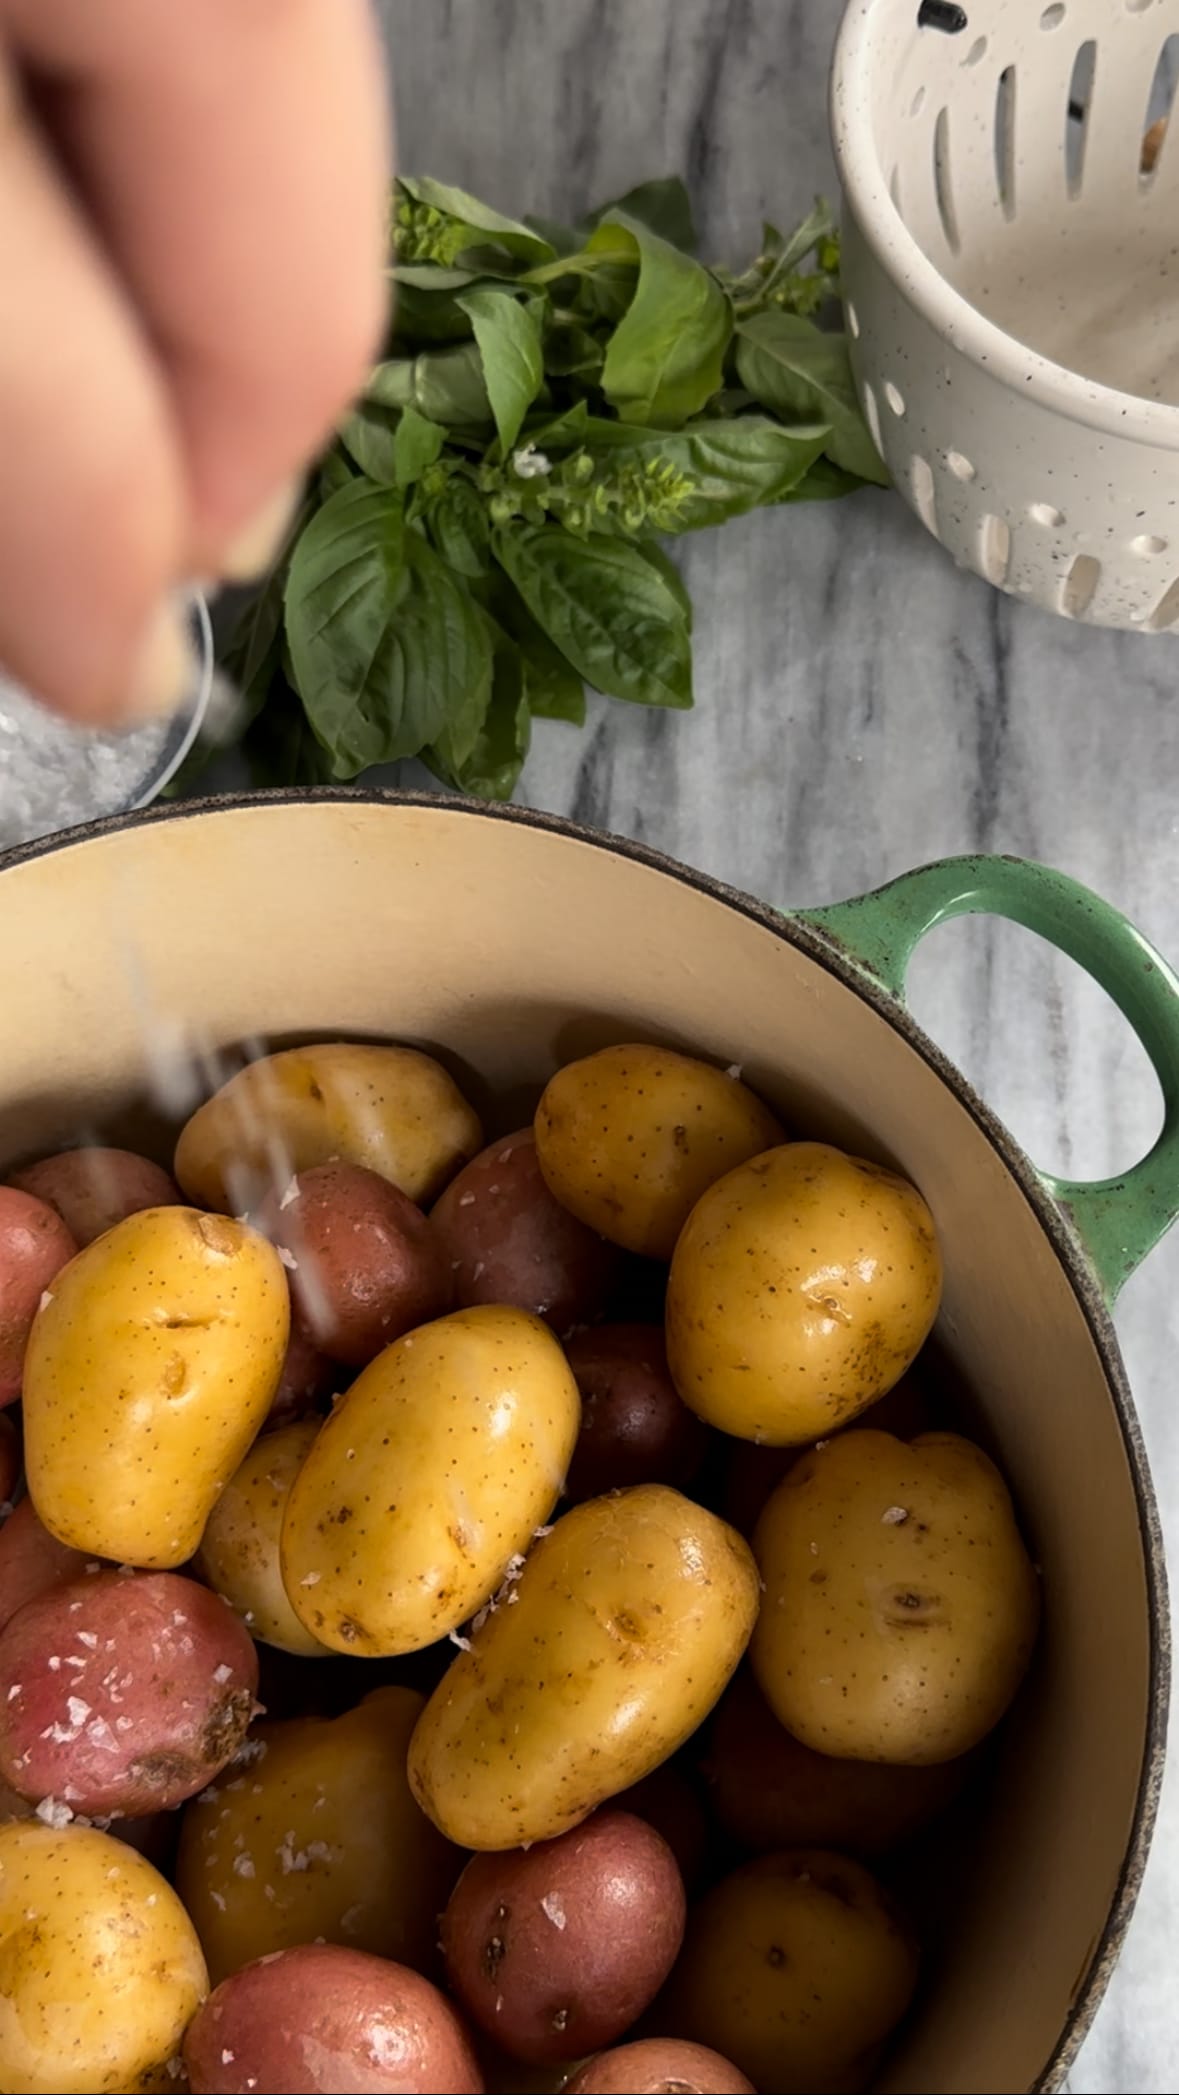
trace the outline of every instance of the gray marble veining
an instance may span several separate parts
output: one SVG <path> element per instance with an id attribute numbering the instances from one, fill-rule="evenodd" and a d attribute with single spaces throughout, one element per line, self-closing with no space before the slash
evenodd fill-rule
<path id="1" fill-rule="evenodd" d="M 807 904 L 868 888 L 924 858 L 976 848 L 1030 854 L 1073 872 L 1119 905 L 1173 958 L 1179 947 L 1179 640 L 1094 633 L 1017 605 L 954 569 L 895 498 L 868 492 L 847 503 L 757 516 L 685 543 L 682 560 L 695 603 L 697 710 L 675 718 L 597 701 L 584 735 L 556 724 L 539 727 L 521 798 L 643 840 L 773 901 Z M 832 185 L 824 86 L 838 0 L 384 0 L 403 166 L 468 186 L 509 210 L 572 214 L 653 174 L 679 170 L 690 180 L 705 251 L 733 262 L 755 251 L 763 215 L 788 223 Z M 916 1010 L 1045 1166 L 1095 1176 L 1125 1166 L 1146 1146 L 1161 1116 L 1156 1086 L 1141 1052 L 1101 993 L 1027 934 L 973 923 L 939 932 L 917 959 L 911 990 Z M 1179 1992 L 1171 1976 L 1179 1910 L 1179 1763 L 1166 1793 L 1151 1869 L 1122 1963 L 1071 2082 L 1075 2091 L 1170 2091 L 1179 2086 Z M 1179 1231 L 1126 1290 L 1118 1320 L 1173 1547 L 1179 1544 L 1179 1413 L 1173 1388 L 1179 1341 Z"/>

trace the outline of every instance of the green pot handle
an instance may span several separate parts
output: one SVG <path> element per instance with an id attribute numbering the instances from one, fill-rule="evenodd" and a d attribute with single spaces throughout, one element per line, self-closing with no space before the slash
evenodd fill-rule
<path id="1" fill-rule="evenodd" d="M 877 983 L 903 1002 L 909 962 L 920 940 L 939 924 L 964 914 L 992 914 L 1027 926 L 1079 963 L 1110 994 L 1146 1049 L 1162 1087 L 1165 1115 L 1162 1133 L 1148 1156 L 1124 1175 L 1102 1182 L 1073 1182 L 1041 1173 L 1044 1184 L 1064 1211 L 1111 1305 L 1129 1277 L 1179 1216 L 1179 977 L 1126 918 L 1072 878 L 1033 862 L 1001 856 L 967 856 L 938 862 L 914 871 L 865 896 L 829 907 L 795 913 Z"/>

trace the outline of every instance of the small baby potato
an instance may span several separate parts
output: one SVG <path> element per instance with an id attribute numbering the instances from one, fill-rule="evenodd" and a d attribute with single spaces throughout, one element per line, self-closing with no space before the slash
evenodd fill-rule
<path id="1" fill-rule="evenodd" d="M 651 1827 L 625 1811 L 601 1811 L 561 1838 L 506 1855 L 479 1854 L 465 1867 L 442 1918 L 441 1935 L 449 1987 L 474 2021 L 515 2057 L 534 2064 L 577 2059 L 625 2032 L 649 2004 L 670 1972 L 682 1940 L 686 1910 L 683 1884 L 671 1850 Z"/>
<path id="2" fill-rule="evenodd" d="M 179 1206 L 134 1213 L 73 1258 L 36 1317 L 27 1350 L 24 1395 L 25 1460 L 29 1490 L 43 1522 L 62 1542 L 118 1562 L 166 1570 L 186 1562 L 198 1545 L 208 1514 L 266 1418 L 281 1372 L 289 1331 L 289 1300 L 284 1269 L 273 1246 L 241 1223 Z"/>
<path id="3" fill-rule="evenodd" d="M 359 1951 L 327 1944 L 305 1944 L 255 1961 L 220 1984 L 196 2015 L 184 2037 L 183 2056 L 192 2095 L 245 2095 L 254 2089 L 287 2091 L 288 2095 L 437 2095 L 481 2095 L 483 2084 L 470 2042 L 455 2012 L 437 1988 L 413 1970 Z"/>
<path id="4" fill-rule="evenodd" d="M 792 1736 L 773 1716 L 750 1673 L 742 1669 L 713 1716 L 706 1765 L 714 1814 L 729 1837 L 752 1852 L 768 1852 L 796 1845 L 830 1847 L 871 1858 L 895 1849 L 945 1809 L 962 1788 L 971 1763 L 959 1760 L 928 1768 L 841 1759 L 816 1753 Z"/>
<path id="5" fill-rule="evenodd" d="M 18 1504 L 0 1528 L 0 1632 L 26 1602 L 80 1577 L 91 1564 L 96 1573 L 100 1567 L 98 1561 L 58 1541 L 41 1523 L 31 1499 L 26 1497 Z"/>
<path id="6" fill-rule="evenodd" d="M 258 1956 L 318 1938 L 430 1970 L 436 1960 L 437 1922 L 463 1860 L 421 1812 L 410 1792 L 406 1770 L 406 1747 L 425 1698 L 406 1687 L 390 1686 L 373 1691 L 358 1707 L 335 1719 L 303 1718 L 260 1724 L 248 1746 L 249 1766 L 227 1775 L 184 1809 L 176 1885 L 198 1931 L 215 1984 Z"/>
<path id="7" fill-rule="evenodd" d="M 301 1329 L 292 1312 L 290 1333 L 279 1380 L 263 1430 L 284 1426 L 318 1411 L 324 1400 L 337 1385 L 340 1370 L 316 1345 L 310 1335 Z"/>
<path id="8" fill-rule="evenodd" d="M 131 1214 L 148 1208 L 180 1204 L 180 1191 L 168 1173 L 152 1161 L 124 1149 L 90 1146 L 50 1155 L 10 1175 L 9 1184 L 31 1194 L 56 1209 L 79 1250 Z"/>
<path id="9" fill-rule="evenodd" d="M 751 2082 L 729 2062 L 704 2046 L 667 2038 L 642 2040 L 604 2052 L 586 2064 L 566 2084 L 565 2095 L 756 2095 Z"/>
<path id="10" fill-rule="evenodd" d="M 666 1315 L 668 1359 L 683 1401 L 703 1419 L 734 1437 L 777 1445 L 802 1445 L 844 1427 L 893 1386 L 911 1365 L 934 1323 L 940 1301 L 942 1267 L 932 1216 L 917 1190 L 891 1172 L 821 1143 L 790 1143 L 752 1159 L 710 1188 L 693 1211 L 671 1260 Z"/>
<path id="11" fill-rule="evenodd" d="M 179 1136 L 174 1172 L 186 1195 L 196 1204 L 225 1213 L 249 1212 L 275 1185 L 281 1193 L 289 1176 L 328 1162 L 343 1161 L 375 1171 L 420 1205 L 428 1206 L 460 1166 L 480 1149 L 483 1134 L 477 1117 L 443 1067 L 428 1055 L 403 1047 L 340 1043 L 287 1050 L 255 1061 L 241 1070 L 193 1115 Z"/>
<path id="12" fill-rule="evenodd" d="M 247 1633 L 215 1595 L 192 1580 L 172 1574 L 124 1575 L 107 1569 L 29 1601 L 0 1634 L 0 1778 L 31 1801 L 54 1796 L 86 1815 L 140 1815 L 174 1807 L 200 1789 L 237 1753 L 252 1717 L 258 1678 L 256 1652 Z"/>
<path id="13" fill-rule="evenodd" d="M 629 1251 L 667 1262 L 691 1210 L 708 1187 L 747 1159 L 782 1142 L 784 1132 L 775 1117 L 737 1077 L 693 1057 L 645 1044 L 610 1047 L 564 1067 L 550 1080 L 537 1109 L 535 1128 L 538 1157 L 546 1182 L 558 1201 L 590 1228 Z"/>
<path id="14" fill-rule="evenodd" d="M 659 2009 L 660 2019 L 678 2034 L 714 2049 L 744 2072 L 758 2088 L 803 2095 L 863 2088 L 874 2069 L 879 2047 L 902 2017 L 912 1997 L 918 1973 L 918 1947 L 880 1885 L 860 1864 L 822 1849 L 797 1849 L 759 1858 L 732 1872 L 701 1899 L 690 1913 L 684 1947 Z"/>
<path id="15" fill-rule="evenodd" d="M 613 1489 L 657 1481 L 685 1490 L 699 1471 L 707 1448 L 707 1431 L 682 1402 L 669 1374 L 663 1332 L 657 1325 L 618 1324 L 578 1333 L 566 1342 L 565 1353 L 582 1397 L 582 1422 L 565 1492 L 574 1503 Z"/>
<path id="16" fill-rule="evenodd" d="M 255 1638 L 300 1657 L 326 1657 L 330 1649 L 306 1630 L 291 1606 L 280 1573 L 280 1542 L 284 1512 L 293 1483 L 323 1423 L 318 1417 L 303 1419 L 263 1435 L 249 1451 L 211 1511 L 193 1567 L 227 1602 Z"/>
<path id="17" fill-rule="evenodd" d="M 335 1162 L 313 1167 L 293 1176 L 283 1192 L 272 1192 L 257 1211 L 256 1226 L 285 1253 L 296 1320 L 325 1355 L 348 1365 L 361 1368 L 403 1333 L 446 1312 L 453 1298 L 450 1265 L 443 1246 L 423 1212 L 392 1183 L 375 1172 L 353 1164 Z"/>
<path id="18" fill-rule="evenodd" d="M 581 1409 L 575 1384 L 555 1337 L 540 1320 L 515 1309 L 486 1306 L 453 1313 L 402 1337 L 369 1364 L 325 1421 L 290 1491 L 282 1530 L 282 1575 L 288 1596 L 303 1626 L 334 1650 L 365 1656 L 395 1656 L 419 1650 L 446 1636 L 491 1599 L 515 1556 L 522 1556 L 557 1502 L 575 1443 Z"/>
<path id="19" fill-rule="evenodd" d="M 456 1843 L 482 1851 L 556 1837 L 670 1758 L 714 1706 L 746 1647 L 758 1607 L 759 1583 L 748 1545 L 713 1515 L 665 1486 L 647 1485 L 575 1506 L 534 1546 L 512 1590 L 515 1602 L 490 1612 L 438 1685 L 415 1730 L 409 1753 L 409 1781 L 423 1808 Z"/>
<path id="20" fill-rule="evenodd" d="M 128 1846 L 97 1830 L 15 1822 L 0 1827 L 0 2086 L 16 2095 L 91 2095 L 91 2091 L 138 2088 L 177 2054 L 183 2033 L 207 1991 L 207 1977 L 196 1934 L 175 1893 L 160 1874 Z"/>
<path id="21" fill-rule="evenodd" d="M 19 1479 L 21 1467 L 20 1443 L 16 1428 L 11 1417 L 5 1413 L 0 1413 L 0 1507 L 10 1506 Z"/>
<path id="22" fill-rule="evenodd" d="M 980 1742 L 1002 1717 L 1018 1689 L 1031 1657 L 1039 1621 L 1039 1583 L 1015 1522 L 1009 1491 L 994 1464 L 974 1444 L 949 1433 L 924 1434 L 908 1445 L 880 1432 L 860 1431 L 840 1436 L 798 1462 L 765 1507 L 753 1541 L 766 1589 L 749 1656 L 758 1685 L 778 1720 L 814 1751 L 844 1758 L 928 1765 L 954 1759 Z"/>
<path id="23" fill-rule="evenodd" d="M 461 1170 L 432 1210 L 431 1221 L 442 1242 L 454 1276 L 456 1304 L 461 1308 L 481 1303 L 508 1304 L 541 1316 L 562 1339 L 576 1325 L 592 1323 L 603 1313 L 620 1261 L 618 1249 L 577 1219 L 550 1193 L 541 1172 L 531 1127 L 492 1145 Z"/>
<path id="24" fill-rule="evenodd" d="M 77 1250 L 74 1240 L 57 1211 L 45 1201 L 10 1186 L 0 1186 L 0 1405 L 11 1403 L 20 1396 L 27 1342 L 42 1297 Z"/>

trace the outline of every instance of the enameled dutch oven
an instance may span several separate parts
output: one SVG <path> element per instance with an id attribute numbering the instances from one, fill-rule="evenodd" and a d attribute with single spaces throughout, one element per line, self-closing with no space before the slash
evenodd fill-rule
<path id="1" fill-rule="evenodd" d="M 0 1163 L 100 1128 L 123 1130 L 145 1087 L 145 1019 L 215 1044 L 342 1034 L 404 1040 L 440 1049 L 481 1107 L 495 1095 L 513 1126 L 557 1063 L 611 1040 L 647 1037 L 736 1064 L 791 1125 L 896 1164 L 921 1187 L 938 1221 L 947 1272 L 938 1341 L 975 1396 L 1012 1482 L 1045 1583 L 1046 1625 L 1035 1673 L 1003 1737 L 1002 1764 L 982 1829 L 958 1862 L 923 2007 L 883 2073 L 881 2088 L 930 2095 L 1058 2087 L 1104 1990 L 1141 1879 L 1160 1777 L 1168 1681 L 1168 1637 L 1162 1556 L 1149 1476 L 1109 1313 L 1118 1290 L 1179 1210 L 1179 981 L 1124 919 L 1065 877 L 1014 859 L 962 859 L 924 868 L 859 901 L 785 916 L 642 850 L 544 816 L 442 800 L 331 792 L 198 804 L 118 820 L 10 855 L 0 869 L 0 934 L 9 993 L 0 1043 Z M 1033 928 L 1081 963 L 1114 997 L 1151 1054 L 1166 1096 L 1165 1130 L 1150 1157 L 1122 1179 L 1095 1186 L 1046 1180 L 914 1023 L 902 1003 L 906 962 L 933 925 L 962 912 L 993 912 Z"/>

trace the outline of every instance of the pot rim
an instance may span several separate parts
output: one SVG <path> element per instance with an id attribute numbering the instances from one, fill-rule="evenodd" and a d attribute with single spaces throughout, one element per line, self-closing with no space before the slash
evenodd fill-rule
<path id="1" fill-rule="evenodd" d="M 1122 1947 L 1143 1878 L 1157 1813 L 1165 1753 L 1171 1674 L 1171 1638 L 1164 1549 L 1155 1490 L 1113 1322 L 1085 1254 L 1029 1157 L 960 1071 L 917 1023 L 905 1004 L 865 973 L 815 926 L 643 844 L 540 810 L 427 792 L 371 787 L 326 786 L 309 789 L 251 790 L 160 805 L 114 815 L 0 852 L 0 874 L 56 852 L 128 830 L 238 810 L 328 805 L 420 808 L 541 830 L 639 864 L 728 907 L 807 954 L 895 1028 L 976 1121 L 1031 1207 L 1067 1276 L 1103 1366 L 1128 1461 L 1141 1535 L 1149 1612 L 1149 1695 L 1138 1791 L 1123 1863 L 1104 1925 L 1059 2037 L 1028 2095 L 1049 2095 L 1061 2086 L 1095 2018 Z"/>

